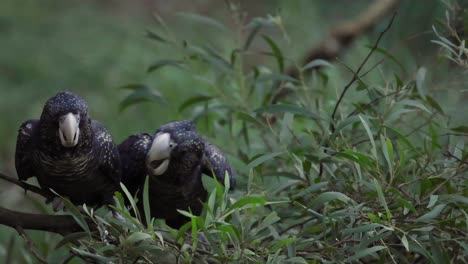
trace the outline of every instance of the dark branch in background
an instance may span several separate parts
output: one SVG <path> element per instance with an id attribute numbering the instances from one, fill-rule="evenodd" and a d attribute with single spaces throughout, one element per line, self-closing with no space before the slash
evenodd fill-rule
<path id="1" fill-rule="evenodd" d="M 389 30 L 396 16 L 396 12 L 395 12 L 386 28 L 380 33 L 378 38 L 373 46 L 371 50 L 363 61 L 358 68 L 356 72 L 354 72 L 353 77 L 350 81 L 344 88 L 337 101 L 333 110 L 329 127 L 331 133 L 335 132 L 335 126 L 334 124 L 335 120 L 335 116 L 339 106 L 346 93 L 353 83 L 360 78 L 359 75 L 362 69 L 378 46 L 379 43 L 384 34 Z M 324 171 L 323 162 L 320 162 L 319 167 L 319 177 L 321 177 Z M 329 146 L 327 142 L 324 147 L 326 148 Z M 351 115 L 357 112 L 355 109 Z M 325 155 L 327 152 L 325 149 Z M 363 73 L 367 74 L 368 72 Z"/>
<path id="2" fill-rule="evenodd" d="M 331 122 L 330 129 L 332 133 L 334 132 L 335 128 L 333 123 L 335 118 L 336 113 L 340 104 L 346 93 L 351 86 L 359 77 L 359 75 L 362 69 L 374 52 L 378 47 L 378 45 L 383 36 L 390 28 L 393 23 L 396 13 L 394 13 L 389 23 L 385 29 L 380 33 L 378 38 L 373 46 L 371 50 L 363 61 L 360 65 L 350 81 L 344 88 L 338 100 L 335 105 L 334 109 L 331 116 Z"/>
<path id="3" fill-rule="evenodd" d="M 54 215 L 36 214 L 19 212 L 0 207 L 0 224 L 3 225 L 9 226 L 17 230 L 22 230 L 26 229 L 46 231 L 65 235 L 82 230 L 78 223 L 74 220 L 72 216 L 64 215 Z M 26 191 L 30 191 L 36 193 L 49 199 L 55 197 L 50 193 L 35 186 L 15 179 L 0 172 L 0 178 L 16 185 L 22 188 Z"/>
<path id="4" fill-rule="evenodd" d="M 328 35 L 320 44 L 309 51 L 302 60 L 301 65 L 304 65 L 314 60 L 319 59 L 330 61 L 335 60 L 340 53 L 348 47 L 356 38 L 369 31 L 384 17 L 393 11 L 400 1 L 401 0 L 377 0 L 361 13 L 357 15 L 355 19 L 343 23 L 332 29 Z M 280 88 L 280 91 L 276 94 L 272 100 L 273 104 L 290 94 L 290 90 Z M 286 74 L 294 78 L 298 78 L 300 74 L 298 67 L 292 66 L 286 70 Z M 318 68 L 313 68 L 311 70 L 315 70 Z"/>

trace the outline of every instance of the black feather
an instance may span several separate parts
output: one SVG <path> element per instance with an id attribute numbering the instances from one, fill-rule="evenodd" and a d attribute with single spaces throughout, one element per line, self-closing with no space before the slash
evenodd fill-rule
<path id="1" fill-rule="evenodd" d="M 145 163 L 146 155 L 150 148 L 153 138 L 150 134 L 142 133 L 140 134 L 132 135 L 123 142 L 118 146 L 118 150 L 120 155 L 122 167 L 122 181 L 126 187 L 133 195 L 143 186 L 147 173 L 147 169 Z M 123 176 L 126 175 L 126 178 Z"/>
<path id="2" fill-rule="evenodd" d="M 42 188 L 49 191 L 50 189 L 62 196 L 68 197 L 75 204 L 86 204 L 92 206 L 113 203 L 113 193 L 117 190 L 121 175 L 121 168 L 118 150 L 107 130 L 98 122 L 90 119 L 88 115 L 88 108 L 86 103 L 81 97 L 69 92 L 60 92 L 46 102 L 40 120 L 31 120 L 26 122 L 20 127 L 17 140 L 15 163 L 19 179 L 25 180 L 33 176 L 37 177 L 39 183 Z M 77 145 L 73 147 L 64 147 L 60 142 L 58 131 L 59 117 L 67 113 L 72 113 L 80 116 L 79 127 L 80 133 Z"/>
<path id="3" fill-rule="evenodd" d="M 167 224 L 177 229 L 189 220 L 177 212 L 177 209 L 188 210 L 198 216 L 202 210 L 202 201 L 206 200 L 207 194 L 202 183 L 202 173 L 215 177 L 224 184 L 224 176 L 227 171 L 231 177 L 231 189 L 235 184 L 235 178 L 232 169 L 223 153 L 216 147 L 205 141 L 197 132 L 194 125 L 191 121 L 178 121 L 161 126 L 155 133 L 169 133 L 172 140 L 178 145 L 171 151 L 168 169 L 161 175 L 151 175 L 152 171 L 145 162 L 154 137 L 147 134 L 140 134 L 131 136 L 118 146 L 123 166 L 122 181 L 133 195 L 137 194 L 140 199 L 139 207 L 142 208 L 141 198 L 142 190 L 146 175 L 149 175 L 149 198 L 152 217 L 165 219 Z"/>

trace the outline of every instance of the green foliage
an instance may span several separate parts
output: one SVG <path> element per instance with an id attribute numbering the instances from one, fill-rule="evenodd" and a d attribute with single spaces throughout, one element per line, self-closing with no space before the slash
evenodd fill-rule
<path id="1" fill-rule="evenodd" d="M 227 141 L 223 148 L 239 158 L 237 169 L 239 185 L 234 193 L 228 193 L 229 181 L 225 182 L 226 187 L 206 176 L 204 182 L 209 194 L 202 216 L 195 216 L 189 211 L 178 211 L 192 220 L 179 230 L 173 230 L 160 221 L 148 218 L 147 191 L 145 186 L 145 212 L 138 212 L 133 199 L 125 192 L 132 206 L 125 208 L 122 196 L 118 194 L 116 210 L 125 218 L 124 222 L 91 213 L 87 215 L 107 234 L 97 238 L 79 239 L 79 247 L 72 246 L 72 253 L 80 258 L 101 261 L 147 262 L 248 263 L 272 263 L 409 262 L 447 263 L 464 261 L 467 257 L 466 230 L 467 224 L 466 153 L 463 142 L 457 135 L 443 134 L 448 130 L 466 134 L 465 126 L 450 128 L 447 117 L 438 103 L 431 97 L 426 83 L 427 69 L 420 68 L 413 79 L 404 80 L 400 77 L 385 79 L 383 84 L 370 84 L 364 76 L 359 76 L 356 86 L 364 96 L 362 101 L 342 103 L 335 121 L 329 117 L 337 99 L 320 90 L 333 89 L 328 81 L 337 73 L 336 67 L 322 60 L 310 62 L 299 71 L 323 65 L 319 73 L 306 77 L 302 71 L 298 80 L 282 74 L 286 57 L 274 38 L 262 35 L 266 42 L 276 66 L 256 65 L 246 69 L 244 61 L 253 51 L 247 51 L 259 29 L 246 26 L 251 32 L 237 42 L 242 47 L 222 52 L 220 47 L 197 45 L 187 39 L 177 43 L 156 30 L 149 37 L 172 45 L 178 58 L 159 61 L 149 67 L 150 72 L 164 66 L 175 66 L 202 83 L 200 94 L 188 99 L 180 105 L 179 111 L 187 113 L 203 128 L 215 127 L 218 134 Z M 214 19 L 183 14 L 194 23 L 208 24 L 221 30 L 227 29 Z M 286 97 L 280 97 L 277 105 L 271 102 L 282 90 L 294 91 Z M 380 48 L 380 54 L 396 62 L 397 58 Z M 118 243 L 105 242 L 110 238 Z"/>
<path id="2" fill-rule="evenodd" d="M 147 31 L 147 37 L 156 45 L 154 52 L 164 48 L 163 58 L 148 60 L 147 74 L 156 78 L 142 80 L 142 84 L 125 85 L 130 92 L 120 105 L 123 114 L 144 106 L 139 102 L 148 101 L 158 105 L 167 101 L 175 103 L 176 115 L 194 119 L 200 132 L 217 142 L 228 154 L 237 171 L 238 185 L 233 193 L 213 178 L 203 177 L 204 184 L 209 193 L 202 216 L 195 216 L 189 211 L 179 211 L 192 220 L 178 230 L 171 229 L 161 220 L 149 218 L 148 187 L 144 187 L 143 212 L 138 211 L 133 197 L 126 191 L 115 195 L 115 209 L 125 220 L 115 219 L 108 211 L 85 208 L 81 213 L 75 205 L 67 204 L 70 213 L 87 230 L 89 223 L 94 223 L 98 231 L 72 234 L 60 240 L 49 239 L 64 256 L 64 250 L 74 260 L 121 263 L 339 263 L 347 262 L 378 263 L 418 262 L 431 263 L 466 262 L 468 247 L 466 239 L 468 195 L 466 186 L 467 152 L 464 148 L 468 130 L 465 125 L 453 125 L 439 100 L 433 95 L 429 78 L 433 73 L 428 67 L 410 68 L 388 49 L 379 46 L 375 53 L 376 61 L 386 59 L 404 73 L 394 72 L 379 64 L 376 68 L 365 66 L 372 71 L 360 75 L 341 104 L 335 120 L 330 117 L 349 71 L 353 74 L 356 66 L 335 64 L 321 60 L 314 60 L 298 68 L 300 73 L 296 79 L 285 75 L 283 70 L 294 63 L 283 42 L 291 41 L 280 16 L 256 17 L 247 25 L 236 19 L 239 34 L 215 19 L 186 13 L 177 16 L 196 26 L 213 30 L 226 42 L 204 40 L 172 30 L 160 16 L 154 17 L 158 25 Z M 162 77 L 174 76 L 175 81 L 190 85 L 192 92 L 162 89 Z M 456 62 L 463 66 L 463 56 L 438 33 L 439 45 L 448 48 Z M 232 7 L 233 18 L 241 17 L 240 11 Z M 126 206 L 124 199 L 130 200 L 130 206 Z M 308 75 L 309 69 L 317 69 Z"/>

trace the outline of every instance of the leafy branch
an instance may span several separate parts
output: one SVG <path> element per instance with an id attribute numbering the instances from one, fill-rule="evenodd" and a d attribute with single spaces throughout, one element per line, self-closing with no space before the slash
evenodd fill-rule
<path id="1" fill-rule="evenodd" d="M 395 18 L 396 14 L 396 11 L 392 16 L 390 21 L 387 26 L 380 34 L 372 48 L 353 75 L 353 77 L 344 88 L 339 97 L 337 102 L 336 103 L 331 116 L 332 121 L 331 122 L 330 129 L 332 133 L 335 131 L 335 127 L 333 123 L 334 120 L 339 106 L 343 99 L 346 93 L 353 83 L 359 79 L 359 75 L 362 69 L 374 52 L 378 47 L 380 41 L 385 34 L 391 27 Z"/>

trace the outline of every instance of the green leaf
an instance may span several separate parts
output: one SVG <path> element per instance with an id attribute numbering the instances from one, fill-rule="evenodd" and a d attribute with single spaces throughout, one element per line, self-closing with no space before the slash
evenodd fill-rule
<path id="1" fill-rule="evenodd" d="M 121 87 L 119 88 L 122 89 L 134 91 L 141 90 L 141 89 L 145 89 L 146 86 L 147 88 L 147 86 L 143 84 L 134 83 L 132 84 L 128 84 Z"/>
<path id="2" fill-rule="evenodd" d="M 56 244 L 55 249 L 57 249 L 61 247 L 70 243 L 73 243 L 80 239 L 91 236 L 90 235 L 90 233 L 86 232 L 75 232 L 77 233 L 73 233 L 64 237 Z"/>
<path id="3" fill-rule="evenodd" d="M 337 134 L 343 129 L 348 126 L 357 122 L 360 122 L 360 120 L 359 116 L 353 115 L 352 115 L 343 120 L 339 121 L 339 122 L 336 127 L 334 133 L 333 131 L 332 137 L 333 137 Z"/>
<path id="4" fill-rule="evenodd" d="M 412 143 L 408 140 L 408 138 L 398 131 L 390 127 L 386 126 L 383 126 L 391 132 L 395 134 L 399 140 L 400 140 L 406 145 L 413 150 L 417 150 L 416 149 Z"/>
<path id="5" fill-rule="evenodd" d="M 368 213 L 367 215 L 370 220 L 375 223 L 379 223 L 381 222 L 380 218 L 376 215 L 371 213 Z"/>
<path id="6" fill-rule="evenodd" d="M 279 135 L 279 139 L 281 143 L 285 145 L 289 145 L 293 137 L 291 131 L 293 131 L 292 124 L 293 126 L 294 118 L 294 114 L 292 113 L 285 113 L 283 119 L 281 123 L 281 129 Z"/>
<path id="7" fill-rule="evenodd" d="M 197 219 L 196 217 L 192 217 L 191 219 L 192 235 L 192 241 L 193 239 L 192 246 L 193 248 L 197 248 L 198 242 L 198 230 Z"/>
<path id="8" fill-rule="evenodd" d="M 453 131 L 463 133 L 468 133 L 468 126 L 460 126 L 456 127 L 450 129 Z"/>
<path id="9" fill-rule="evenodd" d="M 388 138 L 386 138 L 386 145 L 389 158 L 390 162 L 393 162 L 394 158 L 394 153 L 392 141 Z"/>
<path id="10" fill-rule="evenodd" d="M 264 218 L 262 222 L 259 226 L 259 230 L 260 230 L 269 226 L 281 220 L 281 219 L 282 218 L 278 217 L 277 212 L 273 211 Z"/>
<path id="11" fill-rule="evenodd" d="M 261 176 L 266 177 L 283 177 L 301 181 L 304 180 L 301 176 L 293 173 L 287 172 L 270 172 L 272 173 L 268 173 Z"/>
<path id="12" fill-rule="evenodd" d="M 256 125 L 264 129 L 268 128 L 267 127 L 264 123 L 262 123 L 259 119 L 252 116 L 251 115 L 244 112 L 237 112 L 237 117 L 242 120 Z"/>
<path id="13" fill-rule="evenodd" d="M 177 209 L 178 212 L 183 215 L 189 218 L 196 218 L 198 217 L 189 212 L 182 210 Z"/>
<path id="14" fill-rule="evenodd" d="M 286 263 L 292 263 L 307 264 L 311 262 L 306 262 L 308 261 L 301 257 L 293 257 L 291 258 L 290 258 L 284 261 Z"/>
<path id="15" fill-rule="evenodd" d="M 262 113 L 293 113 L 293 114 L 307 117 L 315 119 L 317 119 L 328 120 L 325 118 L 323 118 L 319 115 L 309 111 L 305 109 L 295 105 L 285 104 L 274 104 L 272 105 L 268 105 L 268 106 L 256 109 L 255 112 Z"/>
<path id="16" fill-rule="evenodd" d="M 151 219 L 151 215 L 149 199 L 149 176 L 147 176 L 145 180 L 143 194 L 143 203 L 145 218 L 146 219 L 147 227 L 150 227 L 152 223 Z"/>
<path id="17" fill-rule="evenodd" d="M 69 200 L 60 196 L 65 206 L 68 210 L 77 223 L 78 223 L 83 230 L 87 232 L 91 232 L 90 231 L 88 224 L 81 213 L 80 212 L 78 208 Z"/>
<path id="18" fill-rule="evenodd" d="M 305 71 L 312 68 L 321 67 L 330 67 L 334 66 L 327 61 L 322 59 L 315 59 L 317 60 L 312 60 L 312 61 L 306 64 L 302 67 L 302 70 Z"/>
<path id="19" fill-rule="evenodd" d="M 371 143 L 372 147 L 371 151 L 375 159 L 378 159 L 377 152 L 377 150 L 373 135 L 370 129 L 368 124 L 367 123 L 362 117 L 360 114 L 359 117 L 365 129 Z"/>
<path id="20" fill-rule="evenodd" d="M 281 51 L 276 44 L 272 39 L 265 35 L 262 35 L 263 38 L 267 43 L 269 45 L 272 52 L 277 61 L 277 63 L 279 68 L 279 72 L 283 72 L 284 70 L 284 59 L 283 55 Z"/>
<path id="21" fill-rule="evenodd" d="M 416 74 L 416 87 L 420 96 L 424 99 L 426 98 L 426 94 L 424 84 L 425 78 L 426 80 L 426 75 L 427 71 L 426 68 L 422 67 L 420 68 L 419 68 Z"/>
<path id="22" fill-rule="evenodd" d="M 448 203 L 462 203 L 466 205 L 468 205 L 468 197 L 460 195 L 453 194 L 451 195 L 439 195 L 439 200 L 442 200 L 447 202 Z"/>
<path id="23" fill-rule="evenodd" d="M 168 41 L 162 37 L 160 35 L 149 30 L 146 30 L 146 36 L 151 39 L 161 42 L 166 43 L 168 43 Z"/>
<path id="24" fill-rule="evenodd" d="M 151 235 L 147 234 L 148 233 L 139 232 L 135 232 L 133 233 L 127 237 L 126 242 L 130 244 L 134 244 L 140 242 L 140 241 L 148 239 L 152 239 Z"/>
<path id="25" fill-rule="evenodd" d="M 99 261 L 99 263 L 112 263 L 114 262 L 116 258 L 112 258 L 106 257 L 88 252 L 77 248 L 72 248 L 71 250 L 77 254 L 77 255 L 93 259 Z"/>
<path id="26" fill-rule="evenodd" d="M 183 64 L 185 63 L 182 61 L 178 60 L 166 59 L 162 59 L 164 60 L 159 60 L 153 63 L 148 67 L 147 72 L 152 72 L 167 66 L 170 66 L 181 69 L 184 69 Z"/>
<path id="27" fill-rule="evenodd" d="M 426 100 L 428 105 L 429 105 L 433 108 L 437 110 L 440 114 L 444 114 L 444 111 L 443 110 L 436 100 L 435 100 L 430 96 L 426 96 Z"/>
<path id="28" fill-rule="evenodd" d="M 184 237 L 188 230 L 192 227 L 192 223 L 190 222 L 188 222 L 181 227 L 179 229 L 176 236 L 176 241 L 180 241 L 179 240 Z"/>
<path id="29" fill-rule="evenodd" d="M 406 70 L 401 62 L 397 60 L 395 56 L 394 56 L 385 49 L 380 47 L 376 47 L 376 48 L 370 45 L 366 45 L 367 48 L 373 49 L 377 52 L 382 54 L 388 58 L 392 61 L 396 63 L 402 70 L 404 72 L 406 72 Z"/>
<path id="30" fill-rule="evenodd" d="M 311 208 L 315 210 L 322 206 L 326 203 L 334 200 L 338 200 L 348 204 L 348 203 L 353 200 L 344 194 L 339 192 L 326 192 L 319 195 L 309 203 L 310 207 Z"/>
<path id="31" fill-rule="evenodd" d="M 211 100 L 215 98 L 211 96 L 198 95 L 200 96 L 195 96 L 188 99 L 182 103 L 179 107 L 178 111 L 181 112 L 187 108 L 197 104 L 200 103 L 206 102 Z"/>
<path id="32" fill-rule="evenodd" d="M 295 83 L 299 83 L 299 80 L 288 75 L 284 74 L 264 74 L 255 80 L 256 83 L 263 83 L 269 81 L 273 81 L 277 82 L 279 81 Z"/>
<path id="33" fill-rule="evenodd" d="M 256 24 L 252 30 L 250 32 L 244 45 L 243 50 L 243 51 L 247 51 L 249 48 L 255 37 L 260 30 L 262 26 L 261 24 Z"/>
<path id="34" fill-rule="evenodd" d="M 228 72 L 232 70 L 233 68 L 229 61 L 223 58 L 223 56 L 216 50 L 208 46 L 203 46 L 202 48 L 206 53 L 203 57 L 205 60 L 213 66 L 215 70 L 223 70 L 224 72 Z"/>
<path id="35" fill-rule="evenodd" d="M 416 213 L 417 212 L 413 205 L 408 201 L 401 198 L 397 198 L 396 201 L 398 204 L 410 211 L 414 213 Z"/>
<path id="36" fill-rule="evenodd" d="M 440 204 L 436 206 L 431 210 L 431 211 L 423 215 L 415 220 L 417 222 L 429 222 L 435 218 L 440 215 L 440 214 L 446 206 L 446 204 Z"/>
<path id="37" fill-rule="evenodd" d="M 401 237 L 401 241 L 408 253 L 409 251 L 409 245 L 406 235 L 403 235 L 402 239 Z"/>
<path id="38" fill-rule="evenodd" d="M 357 152 L 347 149 L 346 149 L 342 152 L 337 152 L 336 155 L 338 157 L 343 157 L 353 161 L 357 163 L 361 166 L 367 168 L 372 168 L 373 166 L 374 160 L 370 157 L 362 153 Z"/>
<path id="39" fill-rule="evenodd" d="M 297 238 L 285 238 L 287 239 L 282 239 L 277 242 L 272 246 L 271 251 L 275 252 L 276 251 L 281 248 L 290 243 L 292 243 L 298 240 Z"/>
<path id="40" fill-rule="evenodd" d="M 227 31 L 226 27 L 223 24 L 212 18 L 192 13 L 178 12 L 177 15 L 183 18 L 191 21 L 201 25 L 207 25 L 222 31 Z"/>
<path id="41" fill-rule="evenodd" d="M 314 192 L 320 191 L 320 190 L 325 187 L 330 183 L 326 182 L 318 182 L 320 183 L 313 184 L 310 186 L 306 188 L 301 190 L 300 192 L 292 194 L 292 198 L 294 199 L 298 199 L 300 197 L 308 195 Z M 299 179 L 303 180 L 303 179 L 299 177 Z M 297 175 L 296 177 L 298 177 Z"/>
<path id="42" fill-rule="evenodd" d="M 394 156 L 393 150 L 393 146 L 391 141 L 389 138 L 385 138 L 382 134 L 381 136 L 381 139 L 382 151 L 389 167 L 390 172 L 393 173 L 393 154 Z"/>
<path id="43" fill-rule="evenodd" d="M 274 153 L 271 153 L 262 155 L 256 158 L 250 162 L 247 166 L 248 169 L 252 169 L 263 163 L 276 157 L 284 153 L 285 152 L 278 152 Z"/>
<path id="44" fill-rule="evenodd" d="M 370 223 L 372 224 L 368 224 L 360 226 L 353 228 L 348 228 L 344 229 L 341 231 L 343 235 L 346 235 L 356 233 L 363 233 L 375 230 L 376 228 L 381 227 L 381 224 L 375 223 Z"/>
<path id="45" fill-rule="evenodd" d="M 120 185 L 121 188 L 125 194 L 127 198 L 130 203 L 135 215 L 135 216 L 139 216 L 136 204 L 134 199 L 133 198 L 133 197 L 128 190 L 125 185 L 121 182 Z"/>
<path id="46" fill-rule="evenodd" d="M 256 204 L 262 204 L 262 205 L 266 203 L 266 199 L 262 196 L 247 196 L 249 197 L 244 197 L 240 199 L 233 204 L 229 207 L 228 211 L 231 211 L 237 208 L 241 208 L 247 205 Z"/>
<path id="47" fill-rule="evenodd" d="M 392 215 L 389 209 L 384 195 L 383 192 L 382 188 L 379 182 L 374 177 L 373 181 L 378 195 L 379 200 L 381 204 L 385 209 L 386 211 L 388 221 L 389 220 L 391 219 Z"/>
<path id="48" fill-rule="evenodd" d="M 346 261 L 351 262 L 367 256 L 371 254 L 386 248 L 383 246 L 373 246 L 375 247 L 367 248 L 357 251 L 356 254 L 347 258 Z"/>
<path id="49" fill-rule="evenodd" d="M 400 78 L 397 74 L 394 74 L 395 79 L 397 86 L 397 90 L 399 90 L 404 86 L 403 83 Z"/>
<path id="50" fill-rule="evenodd" d="M 410 106 L 412 106 L 420 109 L 430 114 L 431 114 L 431 111 L 425 106 L 420 102 L 415 100 L 406 99 L 401 101 L 400 100 L 399 104 Z"/>
<path id="51" fill-rule="evenodd" d="M 216 190 L 213 188 L 209 196 L 207 204 L 210 211 L 211 212 L 214 214 L 215 214 L 215 208 Z"/>
<path id="52" fill-rule="evenodd" d="M 437 195 L 431 195 L 430 198 L 430 200 L 427 206 L 427 208 L 432 208 L 430 207 L 434 206 L 437 201 L 439 196 Z"/>
<path id="53" fill-rule="evenodd" d="M 121 88 L 125 89 L 129 89 L 134 91 L 124 99 L 119 105 L 119 111 L 123 111 L 124 110 L 130 106 L 139 103 L 149 101 L 157 102 L 161 103 L 165 103 L 164 97 L 157 91 L 149 88 L 150 87 L 148 87 L 144 85 L 139 84 L 135 85 L 128 85 Z"/>

